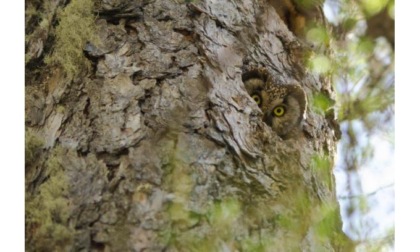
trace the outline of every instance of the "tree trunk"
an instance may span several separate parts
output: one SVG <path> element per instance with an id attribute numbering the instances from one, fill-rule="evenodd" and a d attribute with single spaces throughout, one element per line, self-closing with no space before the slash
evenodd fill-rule
<path id="1" fill-rule="evenodd" d="M 279 10 L 262 0 L 232 1 L 194 1 L 190 3 L 165 0 L 133 1 L 102 1 L 93 6 L 92 17 L 97 17 L 94 28 L 96 38 L 84 42 L 80 50 L 91 66 L 80 68 L 67 66 L 78 62 L 63 62 L 53 57 L 59 53 L 58 43 L 62 39 L 76 45 L 78 40 L 67 39 L 57 32 L 65 24 L 70 5 L 80 3 L 85 7 L 89 0 L 55 1 L 53 7 L 41 1 L 27 1 L 26 136 L 26 246 L 27 251 L 350 251 L 351 247 L 341 230 L 341 223 L 332 172 L 338 133 L 331 109 L 325 114 L 312 106 L 314 98 L 321 95 L 333 100 L 333 91 L 328 79 L 307 72 L 301 57 L 309 51 L 279 16 Z M 249 67 L 265 68 L 279 83 L 300 85 L 306 93 L 309 103 L 302 126 L 293 137 L 286 139 L 279 136 L 262 121 L 261 112 L 244 87 L 242 77 Z M 36 16 L 47 23 L 29 24 Z M 28 12 L 30 8 L 36 9 L 36 14 Z"/>

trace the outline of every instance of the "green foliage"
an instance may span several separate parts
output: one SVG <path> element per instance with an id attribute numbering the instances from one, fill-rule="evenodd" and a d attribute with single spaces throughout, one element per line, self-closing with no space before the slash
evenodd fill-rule
<path id="1" fill-rule="evenodd" d="M 389 2 L 381 0 L 376 1 L 364 1 L 361 7 L 356 6 L 349 7 L 343 3 L 343 13 L 345 8 L 345 14 L 343 14 L 342 26 L 344 26 L 344 30 L 353 35 L 349 39 L 334 46 L 335 56 L 332 60 L 334 65 L 333 72 L 334 82 L 337 84 L 339 108 L 338 114 L 340 122 L 359 119 L 366 121 L 371 114 L 375 112 L 383 112 L 393 107 L 394 101 L 393 68 L 393 53 L 388 44 L 382 40 L 374 40 L 369 37 L 361 35 L 359 20 L 363 20 L 363 14 L 361 13 L 363 8 L 384 8 L 383 4 L 387 4 Z M 346 27 L 348 21 L 352 23 L 351 27 Z M 374 7 L 366 7 L 365 5 L 371 5 Z"/>
<path id="2" fill-rule="evenodd" d="M 395 5 L 394 0 L 392 0 L 392 1 L 388 3 L 387 10 L 388 15 L 393 19 L 395 20 Z"/>
<path id="3" fill-rule="evenodd" d="M 68 192 L 68 183 L 66 175 L 59 162 L 60 158 L 64 155 L 62 149 L 56 148 L 51 154 L 45 165 L 45 175 L 48 179 L 40 186 L 38 191 L 33 195 L 26 195 L 25 219 L 26 223 L 26 236 L 29 241 L 29 245 L 37 251 L 47 251 L 62 250 L 66 244 L 70 244 L 74 233 L 74 229 L 68 226 L 68 221 L 70 213 L 70 203 L 66 196 Z"/>
<path id="4" fill-rule="evenodd" d="M 275 251 L 287 241 L 282 239 L 284 229 L 298 234 L 293 236 L 293 243 L 289 239 L 286 245 L 296 249 L 301 240 L 311 223 L 311 204 L 307 194 L 302 192 L 298 193 L 291 190 L 291 195 L 276 199 L 260 199 L 256 198 L 250 202 L 243 202 L 240 198 L 232 197 L 226 197 L 222 199 L 210 201 L 197 210 L 191 202 L 195 189 L 194 172 L 186 162 L 190 149 L 183 149 L 176 144 L 177 133 L 171 133 L 168 141 L 162 141 L 163 148 L 174 148 L 171 153 L 167 155 L 168 160 L 164 170 L 163 188 L 173 195 L 171 202 L 167 203 L 164 219 L 168 226 L 159 235 L 160 243 L 175 250 L 182 251 L 220 251 L 226 249 L 233 251 Z M 283 204 L 290 204 L 287 210 L 279 210 Z M 295 251 L 289 249 L 287 251 Z"/>
<path id="5" fill-rule="evenodd" d="M 332 189 L 333 187 L 331 178 L 332 174 L 331 173 L 332 166 L 331 159 L 327 156 L 321 155 L 317 155 L 312 158 L 313 170 L 316 175 L 318 180 L 321 180 L 320 183 L 324 183 L 328 185 L 328 187 Z"/>
<path id="6" fill-rule="evenodd" d="M 371 39 L 365 38 L 361 38 L 355 46 L 356 46 L 355 50 L 356 52 L 361 54 L 362 55 L 371 54 L 375 47 L 375 43 Z"/>
<path id="7" fill-rule="evenodd" d="M 321 3 L 324 1 L 320 0 L 294 0 L 293 3 L 305 9 L 310 9 L 317 5 L 323 4 Z"/>
<path id="8" fill-rule="evenodd" d="M 312 212 L 314 207 L 311 203 L 311 199 L 305 192 L 301 191 L 292 191 L 288 197 L 287 202 L 289 203 L 288 207 L 288 211 L 285 211 L 278 214 L 277 215 L 274 220 L 275 224 L 282 228 L 284 230 L 288 230 L 296 235 L 299 234 L 303 235 L 306 233 L 312 222 Z"/>
<path id="9" fill-rule="evenodd" d="M 337 227 L 341 226 L 341 223 L 339 217 L 339 210 L 336 208 L 326 205 L 324 207 L 320 209 L 319 214 L 320 220 L 315 227 L 316 228 L 316 232 L 318 239 L 330 239 L 333 237 Z"/>
<path id="10" fill-rule="evenodd" d="M 342 197 L 343 204 L 346 208 L 343 219 L 347 221 L 347 232 L 351 233 L 352 237 L 369 243 L 369 239 L 374 239 L 368 220 L 379 223 L 380 221 L 366 215 L 371 214 L 375 202 L 372 198 L 358 196 L 356 200 L 352 195 L 363 195 L 362 183 L 360 178 L 361 170 L 376 169 L 374 160 L 382 157 L 375 158 L 375 148 L 379 143 L 386 146 L 386 139 L 380 136 L 387 135 L 393 145 L 394 97 L 394 61 L 393 36 L 388 34 L 393 30 L 394 8 L 394 0 L 364 0 L 360 2 L 340 0 L 335 3 L 339 10 L 333 20 L 335 33 L 331 34 L 331 48 L 334 54 L 331 58 L 332 69 L 331 74 L 337 95 L 337 114 L 342 134 L 339 150 L 339 162 L 336 169 L 342 175 L 346 175 L 346 190 L 338 193 L 342 195 L 351 195 L 347 198 Z M 325 231 L 327 224 L 334 221 L 327 216 L 325 220 L 319 225 L 318 230 L 320 234 L 329 235 Z M 323 167 L 323 161 L 318 157 L 314 157 L 314 167 Z M 322 98 L 317 103 L 322 107 Z M 390 20 L 386 20 L 387 16 L 384 10 L 388 13 Z"/>
<path id="11" fill-rule="evenodd" d="M 53 53 L 44 60 L 48 64 L 55 64 L 61 67 L 67 75 L 67 76 L 72 77 L 78 74 L 84 70 L 90 68 L 90 62 L 84 57 L 83 50 L 84 45 L 89 41 L 96 42 L 99 40 L 96 34 L 95 25 L 95 17 L 93 13 L 93 8 L 94 4 L 92 0 L 72 0 L 59 15 L 59 23 L 56 29 L 55 34 L 56 41 Z"/>
<path id="12" fill-rule="evenodd" d="M 335 103 L 332 99 L 328 96 L 322 93 L 316 93 L 313 98 L 312 103 L 312 107 L 314 110 L 316 112 L 320 114 L 324 114 L 328 111 L 334 107 Z"/>
<path id="13" fill-rule="evenodd" d="M 323 213 L 317 203 L 313 202 L 307 192 L 298 190 L 291 190 L 280 198 L 264 199 L 256 199 L 246 203 L 237 198 L 229 197 L 219 200 L 211 201 L 197 213 L 191 209 L 189 202 L 193 194 L 191 184 L 193 183 L 187 170 L 181 161 L 172 158 L 170 172 L 165 180 L 165 186 L 166 190 L 172 191 L 174 196 L 173 201 L 167 204 L 166 219 L 168 226 L 160 235 L 160 242 L 175 250 L 184 251 L 220 251 L 227 249 L 234 251 L 276 251 L 280 248 L 284 251 L 297 251 L 301 243 L 301 239 L 306 236 L 313 223 L 319 223 L 320 240 L 327 234 L 335 234 L 340 226 L 330 220 L 329 212 Z M 314 161 L 321 173 L 330 171 L 331 165 L 328 159 L 324 157 L 317 157 Z M 331 218 L 335 217 L 340 218 L 331 214 Z M 182 186 L 185 182 L 188 186 Z M 200 228 L 195 229 L 196 225 Z M 287 204 L 286 208 L 282 207 Z"/>
<path id="14" fill-rule="evenodd" d="M 323 204 L 318 210 L 317 216 L 318 220 L 314 227 L 315 234 L 315 238 L 322 243 L 324 241 L 329 240 L 333 242 L 333 246 L 340 251 L 353 251 L 355 244 L 346 236 L 341 232 L 337 232 L 337 228 L 342 226 L 339 208 L 334 204 L 331 205 L 327 204 Z"/>
<path id="15" fill-rule="evenodd" d="M 309 68 L 314 72 L 320 74 L 326 74 L 330 72 L 332 67 L 330 59 L 324 55 L 315 55 L 309 62 Z"/>
<path id="16" fill-rule="evenodd" d="M 325 27 L 314 27 L 312 28 L 306 32 L 306 39 L 315 45 L 328 45 L 330 40 L 330 37 Z"/>
<path id="17" fill-rule="evenodd" d="M 387 6 L 388 2 L 388 0 L 362 0 L 361 3 L 361 5 L 365 13 L 369 16 L 371 16 L 379 12 Z"/>
<path id="18" fill-rule="evenodd" d="M 348 31 L 352 30 L 356 27 L 358 20 L 357 18 L 349 17 L 344 20 L 343 19 L 342 26 L 343 30 Z"/>

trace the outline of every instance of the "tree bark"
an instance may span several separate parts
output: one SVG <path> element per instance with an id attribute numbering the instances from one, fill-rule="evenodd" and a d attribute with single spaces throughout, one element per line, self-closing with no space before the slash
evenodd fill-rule
<path id="1" fill-rule="evenodd" d="M 332 110 L 321 114 L 309 105 L 300 133 L 295 137 L 285 140 L 278 136 L 261 119 L 261 112 L 243 87 L 242 76 L 247 66 L 264 67 L 282 84 L 297 83 L 303 87 L 310 102 L 319 93 L 333 100 L 334 91 L 328 79 L 306 71 L 301 55 L 308 50 L 280 18 L 277 11 L 265 1 L 256 0 L 236 1 L 194 1 L 190 3 L 164 0 L 144 1 L 103 1 L 95 4 L 96 26 L 99 41 L 86 43 L 82 50 L 93 67 L 69 78 L 58 65 L 42 63 L 43 58 L 54 51 L 53 28 L 47 29 L 40 38 L 42 49 L 28 51 L 26 94 L 26 250 L 31 251 L 330 251 L 352 251 L 351 247 L 342 231 L 332 172 L 338 133 Z M 27 36 L 40 30 L 39 25 L 27 30 Z M 66 9 L 65 3 L 57 1 L 58 9 Z M 34 48 L 29 40 L 27 48 Z"/>

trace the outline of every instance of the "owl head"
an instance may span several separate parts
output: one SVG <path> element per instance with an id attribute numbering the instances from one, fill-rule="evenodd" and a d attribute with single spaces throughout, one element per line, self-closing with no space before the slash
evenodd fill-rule
<path id="1" fill-rule="evenodd" d="M 280 136 L 287 138 L 291 130 L 299 126 L 305 113 L 307 104 L 305 92 L 299 85 L 282 85 L 275 82 L 265 69 L 259 69 L 248 72 L 243 75 L 243 81 L 246 89 L 250 96 L 257 104 L 263 113 L 263 121 L 268 125 Z"/>

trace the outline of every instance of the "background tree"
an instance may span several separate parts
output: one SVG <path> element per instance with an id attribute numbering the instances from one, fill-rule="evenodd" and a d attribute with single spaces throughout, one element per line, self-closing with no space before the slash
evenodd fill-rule
<path id="1" fill-rule="evenodd" d="M 351 251 L 353 246 L 342 232 L 332 168 L 340 131 L 335 118 L 333 76 L 334 70 L 330 55 L 338 48 L 334 47 L 318 1 L 314 6 L 305 2 L 249 1 L 194 1 L 189 3 L 159 0 L 138 2 L 74 0 L 69 2 L 58 1 L 26 1 L 26 149 L 26 244 L 29 251 L 58 249 L 62 250 L 161 251 L 211 251 L 215 250 L 276 251 L 280 248 L 285 251 Z M 282 139 L 262 122 L 260 111 L 243 86 L 242 76 L 247 66 L 265 67 L 280 83 L 299 83 L 306 92 L 309 104 L 302 128 L 294 138 Z"/>
<path id="2" fill-rule="evenodd" d="M 338 95 L 338 117 L 341 125 L 342 137 L 339 146 L 339 160 L 336 165 L 336 175 L 341 184 L 339 191 L 342 208 L 342 213 L 347 223 L 345 228 L 347 233 L 360 244 L 359 249 L 373 251 L 383 249 L 394 249 L 394 239 L 393 217 L 394 209 L 394 190 L 392 166 L 394 146 L 394 32 L 394 1 L 381 0 L 375 1 L 338 1 L 332 0 L 326 2 L 330 10 L 330 20 L 333 24 L 333 32 L 336 42 L 334 46 L 335 57 L 334 80 L 336 84 Z M 363 177 L 371 177 L 370 181 Z"/>

